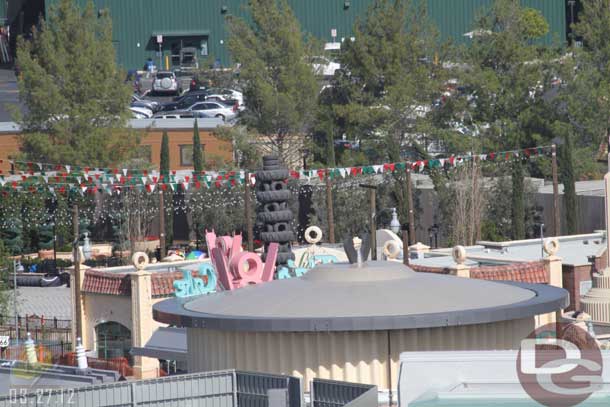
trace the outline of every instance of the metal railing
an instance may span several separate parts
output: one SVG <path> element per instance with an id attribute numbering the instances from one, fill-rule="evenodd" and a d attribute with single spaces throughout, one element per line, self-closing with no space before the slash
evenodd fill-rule
<path id="1" fill-rule="evenodd" d="M 311 393 L 311 407 L 342 407 L 346 406 L 353 407 L 376 407 L 378 404 L 378 398 L 377 387 L 373 385 L 361 384 L 319 379 L 314 379 L 311 383 L 310 387 Z"/>
<path id="2" fill-rule="evenodd" d="M 293 377 L 228 370 L 222 371 L 170 376 L 163 378 L 106 384 L 45 392 L 44 398 L 46 405 L 68 405 L 94 407 L 152 406 L 183 405 L 213 407 L 269 407 L 268 389 L 288 389 L 290 406 L 301 407 L 300 379 Z M 35 389 L 30 389 L 30 393 L 19 392 L 0 397 L 0 407 L 7 407 L 15 405 L 35 405 L 40 396 Z"/>
<path id="3" fill-rule="evenodd" d="M 72 326 L 72 321 L 70 320 L 54 318 L 45 318 L 44 316 L 28 315 L 17 317 L 17 322 L 20 328 L 30 329 L 47 329 L 66 330 L 70 330 Z M 0 314 L 0 327 L 15 327 L 15 316 Z"/>

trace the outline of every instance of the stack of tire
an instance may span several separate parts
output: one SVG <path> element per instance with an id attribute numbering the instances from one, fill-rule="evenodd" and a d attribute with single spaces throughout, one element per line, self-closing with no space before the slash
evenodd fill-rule
<path id="1" fill-rule="evenodd" d="M 288 205 L 291 194 L 288 189 L 287 180 L 289 176 L 288 170 L 281 165 L 278 156 L 263 156 L 263 169 L 256 172 L 256 197 L 258 202 L 257 209 L 257 225 L 260 231 L 260 237 L 264 244 L 263 260 L 265 260 L 269 244 L 276 241 L 279 245 L 279 252 L 277 258 L 277 265 L 283 265 L 289 260 L 294 260 L 294 255 L 291 250 L 291 243 L 295 238 L 292 228 L 293 214 Z"/>

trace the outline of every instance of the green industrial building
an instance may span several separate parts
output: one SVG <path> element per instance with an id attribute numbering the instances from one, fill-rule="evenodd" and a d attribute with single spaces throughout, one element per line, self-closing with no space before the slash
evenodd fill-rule
<path id="1" fill-rule="evenodd" d="M 125 69 L 141 68 L 149 57 L 157 61 L 168 61 L 170 65 L 178 63 L 180 50 L 185 48 L 196 49 L 198 58 L 212 57 L 223 65 L 230 63 L 224 19 L 229 15 L 246 16 L 245 0 L 93 0 L 96 9 L 101 13 L 108 10 L 112 18 L 117 59 Z M 373 0 L 288 0 L 304 30 L 326 42 L 333 42 L 332 33 L 338 42 L 352 36 L 352 27 L 358 17 L 363 17 Z M 456 42 L 468 41 L 464 33 L 472 31 L 475 17 L 492 4 L 494 0 L 426 0 L 430 17 L 445 39 L 450 37 Z M 566 0 L 522 0 L 523 5 L 541 10 L 550 25 L 550 32 L 545 41 L 563 43 L 566 38 Z M 57 0 L 10 0 L 7 19 L 13 34 L 26 31 L 28 26 L 32 24 L 32 16 L 46 13 Z M 88 0 L 76 0 L 80 5 L 85 5 Z"/>

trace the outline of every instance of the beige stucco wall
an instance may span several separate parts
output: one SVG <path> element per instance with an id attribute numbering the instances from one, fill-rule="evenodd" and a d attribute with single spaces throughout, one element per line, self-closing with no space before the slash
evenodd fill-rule
<path id="1" fill-rule="evenodd" d="M 83 293 L 84 311 L 83 344 L 87 350 L 98 350 L 95 346 L 95 328 L 99 323 L 112 321 L 119 323 L 132 330 L 131 298 L 126 296 L 121 296 L 87 293 Z"/>
<path id="2" fill-rule="evenodd" d="M 387 331 L 319 332 L 244 332 L 211 330 L 196 328 L 187 328 L 189 372 L 196 372 L 234 368 L 239 369 L 297 376 L 303 378 L 307 390 L 311 379 L 316 378 L 375 384 L 380 389 L 388 389 L 387 363 L 388 359 L 388 331 L 390 341 L 392 388 L 396 389 L 399 355 L 403 351 L 446 350 L 463 350 L 518 349 L 521 340 L 534 331 L 535 319 L 529 318 L 495 323 L 454 327 Z"/>

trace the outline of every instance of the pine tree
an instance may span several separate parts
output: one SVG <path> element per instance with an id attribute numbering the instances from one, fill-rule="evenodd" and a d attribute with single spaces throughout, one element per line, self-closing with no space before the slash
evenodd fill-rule
<path id="1" fill-rule="evenodd" d="M 169 143 L 168 135 L 165 130 L 162 135 L 162 139 L 160 157 L 160 174 L 166 178 L 169 176 L 170 166 Z"/>
<path id="2" fill-rule="evenodd" d="M 249 129 L 265 137 L 273 148 L 286 163 L 301 161 L 303 148 L 307 145 L 307 138 L 303 137 L 309 133 L 313 125 L 319 88 L 309 60 L 312 53 L 310 43 L 304 40 L 305 36 L 296 17 L 285 0 L 249 0 L 247 9 L 251 17 L 250 22 L 235 16 L 228 16 L 229 48 L 236 63 L 241 63 L 240 76 L 248 109 L 241 114 L 241 120 Z"/>
<path id="3" fill-rule="evenodd" d="M 128 84 L 124 84 L 124 76 L 116 64 L 112 36 L 111 20 L 107 13 L 99 16 L 91 1 L 82 11 L 74 0 L 62 0 L 50 7 L 47 17 L 33 31 L 32 40 L 26 40 L 19 36 L 17 44 L 17 59 L 20 69 L 18 83 L 20 101 L 26 108 L 24 113 L 15 112 L 15 120 L 22 126 L 21 149 L 27 160 L 94 166 L 110 166 L 131 158 L 140 139 L 135 133 L 125 128 L 130 114 L 127 108 L 132 91 Z"/>
<path id="4" fill-rule="evenodd" d="M 525 211 L 524 188 L 524 181 L 523 164 L 519 159 L 515 159 L 512 164 L 512 203 L 511 207 L 512 223 L 512 236 L 513 240 L 520 240 L 525 238 Z"/>
<path id="5" fill-rule="evenodd" d="M 569 134 L 565 134 L 564 139 L 564 144 L 560 148 L 560 159 L 559 163 L 560 167 L 560 181 L 564 187 L 564 197 L 563 195 L 566 218 L 567 234 L 572 235 L 578 233 L 577 214 L 577 198 L 575 184 L 574 164 L 572 155 L 573 147 L 572 138 Z"/>
<path id="6" fill-rule="evenodd" d="M 195 119 L 194 123 L 193 146 L 193 163 L 194 171 L 198 176 L 203 169 L 203 160 L 201 144 L 199 131 L 198 124 L 197 120 Z"/>
<path id="7" fill-rule="evenodd" d="M 172 244 L 173 240 L 173 217 L 174 213 L 173 208 L 173 193 L 169 187 L 167 190 L 162 192 L 164 196 L 165 218 L 165 233 L 166 245 Z M 160 173 L 163 177 L 163 183 L 167 184 L 171 184 L 170 171 L 170 165 L 169 142 L 167 131 L 163 131 L 160 156 Z"/>

